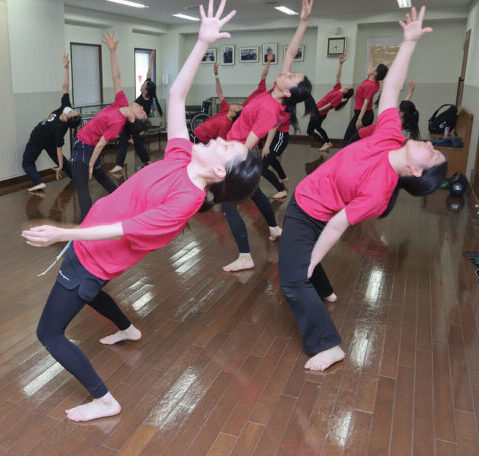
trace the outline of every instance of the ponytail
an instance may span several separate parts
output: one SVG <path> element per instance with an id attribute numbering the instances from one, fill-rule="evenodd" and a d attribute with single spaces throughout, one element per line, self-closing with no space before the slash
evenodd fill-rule
<path id="1" fill-rule="evenodd" d="M 347 104 L 349 100 L 354 94 L 354 89 L 350 88 L 344 95 L 342 100 L 340 104 L 335 108 L 335 111 L 339 111 L 340 110 Z"/>
<path id="2" fill-rule="evenodd" d="M 415 106 L 413 102 L 405 100 L 400 103 L 399 107 L 399 111 L 403 113 L 402 125 L 403 129 L 409 132 L 410 138 L 416 140 L 420 140 L 420 132 L 418 124 L 419 122 L 419 113 Z"/>
<path id="3" fill-rule="evenodd" d="M 150 79 L 146 81 L 146 93 L 148 97 L 149 98 L 154 101 L 157 108 L 160 116 L 163 116 L 163 111 L 160 104 L 159 103 L 156 92 L 156 84 Z"/>
<path id="4" fill-rule="evenodd" d="M 308 78 L 304 75 L 304 79 L 296 86 L 290 89 L 291 96 L 283 99 L 283 103 L 286 107 L 286 112 L 291 113 L 291 124 L 297 133 L 299 129 L 296 111 L 296 105 L 301 102 L 304 102 L 305 106 L 305 116 L 310 115 L 314 116 L 317 115 L 317 109 L 315 100 L 311 94 L 312 90 L 312 85 Z"/>

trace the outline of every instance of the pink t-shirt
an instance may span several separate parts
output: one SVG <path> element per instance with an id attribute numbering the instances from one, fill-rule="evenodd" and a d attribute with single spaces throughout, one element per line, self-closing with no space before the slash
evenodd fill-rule
<path id="1" fill-rule="evenodd" d="M 191 152 L 193 145 L 190 141 L 178 138 L 169 140 L 165 152 L 165 158 L 150 165 L 135 174 L 112 193 L 96 202 L 81 225 L 82 229 L 93 226 L 116 224 L 121 221 L 125 237 L 117 240 L 93 241 L 74 241 L 74 249 L 81 264 L 92 274 L 104 280 L 109 280 L 117 277 L 140 260 L 148 253 L 166 245 L 180 233 L 193 215 L 197 212 L 204 202 L 206 191 L 199 188 L 191 181 L 187 172 L 187 166 L 191 160 Z"/>
<path id="2" fill-rule="evenodd" d="M 202 143 L 207 144 L 211 139 L 220 138 L 226 139 L 228 133 L 231 128 L 233 121 L 227 117 L 230 106 L 223 98 L 220 108 L 220 112 L 203 123 L 194 130 L 194 134 Z"/>
<path id="3" fill-rule="evenodd" d="M 330 110 L 337 107 L 341 102 L 343 98 L 344 94 L 340 90 L 342 86 L 338 82 L 334 87 L 332 91 L 328 92 L 317 104 L 318 110 L 324 106 L 326 106 L 329 102 L 332 106 L 320 112 L 320 115 L 326 116 Z"/>
<path id="4" fill-rule="evenodd" d="M 82 142 L 91 146 L 96 146 L 102 136 L 108 141 L 116 139 L 121 133 L 126 123 L 126 119 L 120 111 L 121 107 L 129 106 L 127 98 L 123 91 L 121 91 L 116 94 L 114 103 L 104 108 L 94 117 L 78 132 L 77 137 Z"/>
<path id="5" fill-rule="evenodd" d="M 356 91 L 355 104 L 354 110 L 361 110 L 363 106 L 365 98 L 369 100 L 367 110 L 373 110 L 373 100 L 374 96 L 378 91 L 380 87 L 379 82 L 375 81 L 371 81 L 368 79 L 363 81 Z"/>
<path id="6" fill-rule="evenodd" d="M 339 212 L 345 208 L 348 220 L 353 225 L 361 221 L 379 216 L 385 211 L 399 179 L 399 175 L 392 167 L 389 160 L 389 151 L 401 148 L 406 140 L 402 134 L 402 128 L 397 108 L 390 108 L 381 113 L 376 124 L 376 129 L 373 135 L 367 138 L 356 142 L 344 148 L 299 183 L 294 194 L 298 204 L 307 214 L 318 220 L 326 222 Z"/>
<path id="7" fill-rule="evenodd" d="M 243 110 L 238 120 L 233 125 L 227 136 L 227 140 L 232 141 L 238 141 L 244 144 L 251 131 L 260 139 L 264 138 L 270 130 L 279 125 L 283 122 L 283 118 L 286 107 L 273 98 L 270 92 L 266 92 L 255 97 Z"/>
<path id="8" fill-rule="evenodd" d="M 265 80 L 261 80 L 256 90 L 247 98 L 243 104 L 243 107 L 245 107 L 257 96 L 265 92 L 266 92 L 266 82 Z"/>

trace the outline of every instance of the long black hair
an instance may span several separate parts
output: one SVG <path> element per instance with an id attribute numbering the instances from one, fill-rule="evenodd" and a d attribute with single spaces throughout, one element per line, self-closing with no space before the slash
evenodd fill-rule
<path id="1" fill-rule="evenodd" d="M 420 133 L 418 124 L 419 122 L 419 113 L 414 103 L 410 101 L 405 100 L 400 103 L 399 107 L 399 111 L 403 113 L 402 127 L 409 133 L 411 139 L 418 140 L 420 139 Z"/>
<path id="2" fill-rule="evenodd" d="M 148 98 L 153 100 L 158 110 L 159 115 L 163 117 L 163 112 L 158 100 L 156 92 L 156 83 L 151 80 L 152 79 L 147 79 L 145 82 L 146 86 L 145 87 L 146 94 Z"/>
<path id="3" fill-rule="evenodd" d="M 290 97 L 284 98 L 282 102 L 286 107 L 286 112 L 291 113 L 291 124 L 295 131 L 299 131 L 298 122 L 296 114 L 296 105 L 301 102 L 305 102 L 305 116 L 311 114 L 315 115 L 317 111 L 316 103 L 311 94 L 312 90 L 312 85 L 309 79 L 304 75 L 304 79 L 296 86 L 290 89 Z"/>
<path id="4" fill-rule="evenodd" d="M 387 74 L 389 69 L 386 65 L 382 64 L 379 64 L 376 69 L 377 75 L 376 73 L 375 80 L 378 81 L 378 82 L 384 80 Z"/>
<path id="5" fill-rule="evenodd" d="M 226 171 L 226 175 L 224 180 L 210 184 L 207 189 L 213 196 L 212 200 L 206 198 L 199 212 L 205 212 L 209 210 L 216 204 L 227 202 L 238 203 L 248 198 L 254 191 L 257 187 L 261 176 L 262 162 L 258 148 L 248 151 L 247 157 L 243 160 L 237 158 L 225 164 Z"/>
<path id="6" fill-rule="evenodd" d="M 134 122 L 126 121 L 123 131 L 129 136 L 133 136 L 138 134 L 145 130 L 151 126 L 150 122 L 147 120 L 135 119 L 135 121 Z"/>
<path id="7" fill-rule="evenodd" d="M 69 128 L 76 128 L 80 125 L 82 121 L 82 117 L 80 115 L 76 115 L 67 119 L 66 123 Z"/>
<path id="8" fill-rule="evenodd" d="M 440 164 L 424 170 L 420 177 L 410 176 L 404 176 L 400 177 L 397 185 L 392 195 L 387 208 L 379 218 L 385 218 L 393 209 L 397 199 L 400 190 L 403 189 L 413 196 L 423 196 L 428 195 L 437 190 L 444 181 L 447 174 L 448 164 L 447 160 Z"/>
<path id="9" fill-rule="evenodd" d="M 354 89 L 350 88 L 343 96 L 341 103 L 334 109 L 337 111 L 341 110 L 347 103 L 349 100 L 354 94 Z"/>

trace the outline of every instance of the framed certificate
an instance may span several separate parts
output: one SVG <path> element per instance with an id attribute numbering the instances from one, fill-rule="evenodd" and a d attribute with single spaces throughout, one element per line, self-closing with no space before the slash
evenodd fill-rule
<path id="1" fill-rule="evenodd" d="M 329 37 L 328 40 L 328 44 L 327 55 L 330 56 L 337 56 L 345 53 L 346 51 L 346 37 Z"/>

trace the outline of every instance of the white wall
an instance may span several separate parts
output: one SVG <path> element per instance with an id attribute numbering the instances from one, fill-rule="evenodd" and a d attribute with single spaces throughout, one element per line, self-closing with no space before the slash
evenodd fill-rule
<path id="1" fill-rule="evenodd" d="M 479 167 L 479 163 L 475 163 L 476 151 L 478 146 L 479 128 L 479 0 L 476 0 L 471 7 L 466 29 L 471 29 L 471 34 L 469 54 L 465 82 L 465 88 L 463 98 L 463 105 L 474 114 L 474 121 L 468 160 L 467 171 L 467 177 L 471 178 L 471 171 L 475 168 L 476 179 L 478 179 Z"/>

